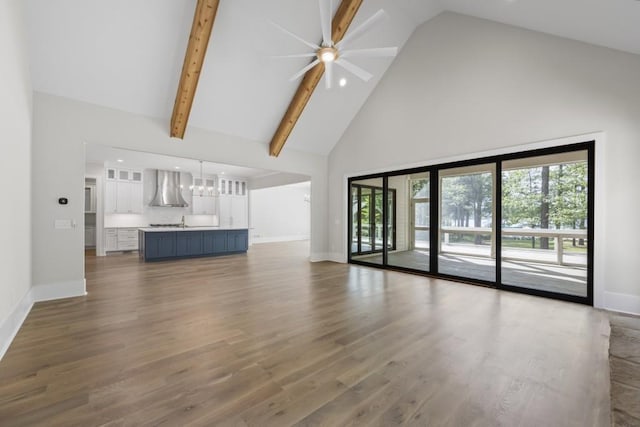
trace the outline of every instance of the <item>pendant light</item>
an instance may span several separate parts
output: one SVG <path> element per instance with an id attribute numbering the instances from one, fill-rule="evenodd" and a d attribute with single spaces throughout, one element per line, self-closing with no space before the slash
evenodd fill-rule
<path id="1" fill-rule="evenodd" d="M 193 179 L 193 183 L 189 187 L 189 188 L 195 196 L 195 194 L 196 189 L 198 191 L 200 196 L 204 196 L 204 188 L 203 165 L 203 161 L 201 160 L 199 161 L 200 165 L 200 185 L 196 186 L 195 183 L 195 178 Z"/>

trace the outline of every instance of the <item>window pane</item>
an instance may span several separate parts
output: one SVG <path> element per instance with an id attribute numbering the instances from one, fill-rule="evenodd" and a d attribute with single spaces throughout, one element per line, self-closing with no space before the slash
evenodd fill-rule
<path id="1" fill-rule="evenodd" d="M 406 268 L 423 271 L 429 271 L 429 174 L 427 172 L 418 174 L 392 176 L 388 177 L 388 186 L 390 193 L 393 192 L 396 198 L 395 202 L 395 217 L 389 216 L 390 221 L 395 219 L 395 231 L 396 241 L 395 247 L 389 249 L 387 260 L 389 266 Z M 391 221 L 387 227 L 392 228 Z"/>
<path id="2" fill-rule="evenodd" d="M 588 196 L 587 181 L 588 177 L 587 150 L 526 158 L 503 162 L 502 185 L 502 284 L 584 297 L 587 297 L 587 206 Z"/>
<path id="3" fill-rule="evenodd" d="M 494 187 L 495 165 L 487 164 L 461 168 L 445 169 L 440 172 L 440 217 L 438 271 L 444 274 L 495 282 L 495 234 L 493 229 L 494 207 Z"/>
<path id="4" fill-rule="evenodd" d="M 353 181 L 351 185 L 352 221 L 352 232 L 351 251 L 352 259 L 373 264 L 382 264 L 383 240 L 383 182 L 382 178 L 377 178 L 357 181 Z"/>

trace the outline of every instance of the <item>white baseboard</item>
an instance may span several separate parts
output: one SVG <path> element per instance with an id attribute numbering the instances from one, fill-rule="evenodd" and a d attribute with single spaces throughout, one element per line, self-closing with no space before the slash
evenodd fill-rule
<path id="1" fill-rule="evenodd" d="M 294 241 L 298 241 L 309 240 L 310 236 L 293 235 L 291 236 L 265 237 L 255 237 L 251 238 L 251 244 L 270 243 L 279 242 Z"/>
<path id="2" fill-rule="evenodd" d="M 4 321 L 0 326 L 0 360 L 2 359 L 30 311 L 34 302 L 31 290 L 29 290 L 18 303 L 11 314 Z"/>
<path id="3" fill-rule="evenodd" d="M 618 293 L 604 291 L 604 308 L 608 310 L 635 315 L 640 315 L 640 296 Z"/>
<path id="4" fill-rule="evenodd" d="M 34 302 L 46 301 L 64 298 L 82 296 L 86 295 L 86 286 L 84 278 L 83 280 L 50 283 L 46 284 L 34 285 L 31 290 L 33 295 Z"/>
<path id="5" fill-rule="evenodd" d="M 332 253 L 326 252 L 328 253 L 312 253 L 310 256 L 310 261 L 313 262 L 330 261 L 340 263 L 344 263 L 347 261 L 343 259 L 342 254 L 338 253 Z"/>
<path id="6" fill-rule="evenodd" d="M 23 296 L 7 319 L 0 325 L 0 360 L 2 359 L 30 311 L 34 303 L 57 299 L 81 296 L 86 295 L 86 282 L 84 279 L 80 281 L 61 282 L 34 286 Z"/>

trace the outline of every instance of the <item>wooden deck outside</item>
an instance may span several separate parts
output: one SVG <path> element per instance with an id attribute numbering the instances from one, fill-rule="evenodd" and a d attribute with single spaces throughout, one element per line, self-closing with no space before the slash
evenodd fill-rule
<path id="1" fill-rule="evenodd" d="M 587 271 L 585 266 L 578 266 L 560 265 L 539 261 L 533 257 L 533 261 L 509 260 L 503 260 L 502 267 L 503 283 L 508 285 L 584 297 L 587 297 Z M 495 282 L 495 261 L 489 256 L 476 256 L 447 253 L 439 256 L 438 260 L 440 273 L 461 277 Z M 429 271 L 429 252 L 422 250 L 402 251 L 389 253 L 388 260 L 389 265 L 424 271 Z M 382 265 L 382 254 L 377 254 L 353 258 L 378 265 Z"/>

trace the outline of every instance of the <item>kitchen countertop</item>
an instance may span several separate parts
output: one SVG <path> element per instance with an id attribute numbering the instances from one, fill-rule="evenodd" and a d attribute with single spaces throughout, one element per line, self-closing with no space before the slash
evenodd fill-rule
<path id="1" fill-rule="evenodd" d="M 142 227 L 137 229 L 146 232 L 170 232 L 174 231 L 178 232 L 189 231 L 197 231 L 220 230 L 247 230 L 248 228 L 221 227 L 217 226 L 186 226 L 185 228 L 179 227 Z"/>

